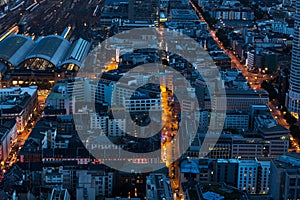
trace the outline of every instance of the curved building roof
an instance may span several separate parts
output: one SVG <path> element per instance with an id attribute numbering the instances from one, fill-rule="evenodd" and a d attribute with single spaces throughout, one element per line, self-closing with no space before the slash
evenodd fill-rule
<path id="1" fill-rule="evenodd" d="M 73 44 L 66 56 L 66 58 L 64 62 L 61 64 L 66 64 L 71 63 L 75 64 L 80 67 L 83 67 L 81 66 L 83 62 L 87 55 L 91 45 L 90 44 L 89 42 L 81 38 L 80 38 Z"/>
<path id="2" fill-rule="evenodd" d="M 37 43 L 32 50 L 28 55 L 25 60 L 33 58 L 41 58 L 46 60 L 57 66 L 61 65 L 61 63 L 60 62 L 64 60 L 65 56 L 71 45 L 69 41 L 60 36 L 56 35 L 50 35 L 43 38 L 37 42 Z"/>
<path id="3" fill-rule="evenodd" d="M 34 43 L 30 37 L 28 37 L 21 35 L 12 35 L 4 39 L 0 44 L 0 58 L 7 61 L 14 66 L 16 66 L 20 64 L 25 58 L 25 57 L 32 48 L 34 45 Z"/>

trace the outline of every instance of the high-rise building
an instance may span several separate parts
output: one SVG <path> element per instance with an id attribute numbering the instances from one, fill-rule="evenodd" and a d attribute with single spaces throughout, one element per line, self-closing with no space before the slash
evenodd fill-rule
<path id="1" fill-rule="evenodd" d="M 296 113 L 300 113 L 300 75 L 299 77 L 300 69 L 300 2 L 298 1 L 297 0 L 296 7 L 295 21 L 294 32 L 294 38 L 293 43 L 292 58 L 290 74 L 290 86 L 288 95 L 287 104 L 289 111 Z"/>

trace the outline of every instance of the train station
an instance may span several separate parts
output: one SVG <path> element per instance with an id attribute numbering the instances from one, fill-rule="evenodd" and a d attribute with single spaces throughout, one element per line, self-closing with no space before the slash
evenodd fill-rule
<path id="1" fill-rule="evenodd" d="M 62 36 L 56 35 L 51 35 L 44 37 L 42 37 L 34 41 L 30 37 L 17 34 L 15 35 L 11 35 L 0 42 L 0 63 L 2 86 L 21 85 L 23 84 L 28 85 L 46 81 L 55 82 L 57 79 L 75 75 L 78 70 L 82 67 L 84 61 L 88 54 L 91 47 L 91 43 L 81 38 L 73 42 L 69 41 Z M 42 72 L 43 76 L 36 76 Z"/>

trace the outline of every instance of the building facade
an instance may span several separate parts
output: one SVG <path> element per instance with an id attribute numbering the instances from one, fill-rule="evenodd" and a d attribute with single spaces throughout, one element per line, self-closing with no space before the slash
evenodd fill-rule
<path id="1" fill-rule="evenodd" d="M 270 176 L 270 192 L 273 199 L 276 200 L 299 199 L 300 197 L 300 173 L 299 169 L 300 165 L 300 156 L 295 153 L 289 153 L 289 154 L 282 156 L 279 158 L 271 161 Z"/>
<path id="2" fill-rule="evenodd" d="M 297 0 L 296 5 L 295 23 L 294 30 L 294 37 L 293 44 L 292 57 L 292 61 L 290 71 L 290 83 L 289 92 L 287 98 L 287 106 L 290 112 L 299 113 L 300 113 L 300 78 L 299 74 L 300 70 L 300 43 L 299 39 L 300 35 L 300 2 L 298 1 Z"/>
<path id="3" fill-rule="evenodd" d="M 22 132 L 33 115 L 33 113 L 37 106 L 37 87 L 35 86 L 30 86 L 28 87 L 21 87 L 1 88 L 0 91 L 0 100 L 1 98 L 0 105 L 0 118 L 15 118 L 16 120 L 17 125 L 17 129 L 19 133 Z"/>

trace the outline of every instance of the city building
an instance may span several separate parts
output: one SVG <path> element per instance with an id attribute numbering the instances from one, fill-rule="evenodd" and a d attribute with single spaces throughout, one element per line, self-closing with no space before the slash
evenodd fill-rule
<path id="1" fill-rule="evenodd" d="M 213 162 L 213 167 L 211 175 L 213 181 L 220 183 L 226 183 L 226 184 L 237 188 L 243 191 L 247 191 L 248 194 L 267 194 L 269 190 L 270 166 L 270 160 L 261 160 L 255 159 L 249 160 L 227 159 L 217 159 Z"/>
<path id="2" fill-rule="evenodd" d="M 41 118 L 33 129 L 30 135 L 23 146 L 18 155 L 21 163 L 35 162 L 52 163 L 60 163 L 63 161 L 75 161 L 79 164 L 87 164 L 96 160 L 91 155 L 84 147 L 76 131 L 77 131 L 74 124 L 73 116 L 68 115 L 64 116 L 52 116 Z"/>
<path id="3" fill-rule="evenodd" d="M 256 91 L 251 89 L 247 90 L 239 89 L 228 89 L 226 90 L 227 98 L 227 106 L 228 104 L 227 110 L 237 110 L 248 111 L 250 110 L 250 106 L 254 104 L 268 104 L 269 98 L 269 96 L 267 92 L 265 91 Z"/>
<path id="4" fill-rule="evenodd" d="M 270 110 L 269 106 L 265 104 L 266 105 L 262 104 L 253 104 L 252 106 L 251 104 L 250 113 L 250 130 L 254 130 L 255 118 L 261 115 L 270 115 Z"/>
<path id="5" fill-rule="evenodd" d="M 261 194 L 266 195 L 264 194 L 269 194 L 270 188 L 270 164 L 271 164 L 270 160 L 266 159 L 257 159 L 258 165 L 258 170 L 256 192 L 257 194 Z"/>
<path id="6" fill-rule="evenodd" d="M 122 22 L 120 21 L 128 20 L 128 6 L 128 1 L 122 1 L 118 3 L 116 2 L 111 2 L 107 1 L 103 6 L 103 8 L 100 15 L 101 16 L 100 21 L 101 26 L 105 26 L 109 27 L 113 25 L 111 24 L 119 24 Z M 116 20 L 115 16 L 118 16 L 118 19 Z"/>
<path id="7" fill-rule="evenodd" d="M 280 70 L 279 83 L 279 89 L 278 87 L 279 92 L 279 96 L 280 102 L 285 102 L 287 94 L 288 94 L 289 84 L 289 74 L 287 72 L 287 68 Z"/>
<path id="8" fill-rule="evenodd" d="M 81 114 L 84 110 L 88 110 L 87 104 L 88 106 L 92 103 L 101 103 L 96 95 L 100 95 L 100 92 L 97 93 L 96 90 L 97 87 L 101 88 L 101 84 L 97 85 L 97 81 L 91 79 L 79 77 L 71 78 L 63 80 L 60 80 L 56 82 L 46 100 L 46 106 L 44 114 L 47 115 L 52 115 L 53 112 L 56 115 L 65 115 L 74 114 L 80 112 Z"/>
<path id="9" fill-rule="evenodd" d="M 90 113 L 90 129 L 101 129 L 103 132 L 103 134 L 107 133 L 107 127 L 108 123 L 107 125 L 108 119 L 110 117 L 106 116 L 99 116 L 99 114 L 95 113 Z"/>
<path id="10" fill-rule="evenodd" d="M 213 8 L 215 9 L 211 9 L 210 14 L 213 17 L 217 19 L 221 19 L 225 21 L 228 20 L 239 20 L 250 21 L 254 20 L 254 11 L 247 7 L 243 7 L 239 5 L 222 5 L 224 6 Z M 232 1 L 232 4 L 233 4 L 237 1 Z"/>
<path id="11" fill-rule="evenodd" d="M 147 191 L 146 193 L 147 188 L 146 186 L 147 182 L 146 180 L 147 174 L 145 173 L 139 173 L 133 170 L 129 173 L 118 171 L 115 174 L 115 178 L 116 176 L 115 182 L 114 193 L 117 194 L 125 194 L 124 197 L 129 198 L 133 198 L 134 199 L 138 197 L 141 199 L 145 199 L 147 196 Z M 165 170 L 163 174 L 167 173 Z M 129 185 L 133 186 L 134 187 L 129 187 Z"/>
<path id="12" fill-rule="evenodd" d="M 108 119 L 107 126 L 107 132 L 108 136 L 115 137 L 125 136 L 126 134 L 126 119 Z"/>
<path id="13" fill-rule="evenodd" d="M 56 149 L 67 149 L 69 146 L 70 139 L 71 137 L 57 135 L 57 130 L 56 128 L 52 128 L 47 131 L 39 133 L 45 136 L 44 137 L 42 141 L 42 148 L 45 149 L 49 148 Z"/>
<path id="14" fill-rule="evenodd" d="M 262 48 L 256 48 L 255 50 L 251 50 L 247 52 L 247 60 L 246 58 L 247 67 L 252 68 L 256 68 L 260 70 L 265 73 L 272 73 L 277 71 L 278 63 L 278 58 L 277 54 L 271 51 L 267 51 L 266 49 Z"/>
<path id="15" fill-rule="evenodd" d="M 234 129 L 238 131 L 248 131 L 249 125 L 249 114 L 245 112 L 239 111 L 231 111 L 233 112 L 228 112 L 226 113 L 226 117 L 224 127 L 226 129 Z"/>
<path id="16" fill-rule="evenodd" d="M 51 188 L 56 188 L 62 185 L 63 183 L 63 174 L 61 173 L 61 169 L 53 167 L 43 167 L 43 178 L 44 180 L 42 184 L 46 187 Z"/>
<path id="17" fill-rule="evenodd" d="M 10 153 L 11 149 L 10 147 L 13 142 L 14 144 L 16 137 L 17 139 L 17 129 L 16 120 L 14 119 L 0 119 L 0 157 L 0 161 L 5 161 L 8 157 L 9 153 Z"/>
<path id="18" fill-rule="evenodd" d="M 205 192 L 203 195 L 203 198 L 207 200 L 212 199 L 217 199 L 221 200 L 224 199 L 224 196 L 220 195 L 220 194 L 208 191 L 209 192 Z"/>
<path id="19" fill-rule="evenodd" d="M 11 157 L 10 149 L 20 149 L 14 155 L 11 163 L 1 162 L 0 179 L 0 199 L 43 199 L 58 200 L 81 199 L 94 200 L 103 199 L 110 200 L 141 199 L 153 200 L 244 199 L 300 199 L 300 154 L 288 153 L 290 131 L 278 124 L 271 114 L 269 95 L 266 91 L 253 89 L 265 76 L 259 73 L 253 82 L 251 70 L 273 73 L 288 60 L 291 40 L 289 34 L 294 33 L 293 57 L 289 90 L 287 98 L 290 111 L 300 114 L 300 58 L 299 53 L 300 3 L 295 0 L 284 0 L 281 5 L 268 0 L 264 2 L 250 2 L 248 8 L 237 0 L 197 0 L 201 10 L 191 0 L 112 0 L 83 2 L 75 0 L 70 2 L 62 1 L 53 7 L 51 3 L 39 2 L 31 5 L 49 7 L 44 17 L 50 17 L 58 23 L 62 23 L 71 15 L 71 25 L 61 34 L 41 36 L 27 32 L 37 24 L 44 26 L 26 14 L 34 12 L 23 12 L 18 29 L 26 35 L 12 34 L 0 38 L 0 112 L 0 162 Z M 101 43 L 102 47 L 113 53 L 111 60 L 101 72 L 88 74 L 92 77 L 101 75 L 100 80 L 76 77 L 78 71 L 83 65 L 91 47 L 96 47 L 99 42 L 124 31 L 141 27 L 164 27 L 195 39 L 195 45 L 181 44 L 175 37 L 165 42 L 159 28 L 155 34 L 146 33 L 135 39 L 122 35 L 110 42 Z M 223 130 L 217 142 L 206 134 L 207 130 L 214 131 L 223 116 L 209 113 L 223 103 L 224 97 L 221 93 L 209 94 L 209 88 L 221 89 L 224 85 L 227 98 L 226 117 Z M 52 89 L 47 98 L 43 117 L 39 118 L 37 92 L 41 85 Z M 33 116 L 38 116 L 37 122 L 23 145 L 23 136 Z M 87 63 L 92 67 L 102 65 L 101 51 Z M 151 170 L 151 164 L 161 164 L 167 163 L 156 172 L 143 173 L 143 170 Z M 256 7 L 275 20 L 255 20 L 260 13 Z M 223 49 L 228 41 L 217 41 L 219 32 L 232 44 L 232 49 Z M 298 9 L 295 15 L 290 15 L 290 10 L 279 11 L 287 4 Z M 193 60 L 197 57 L 197 63 L 193 63 L 179 55 L 174 54 L 184 51 Z M 160 156 L 145 156 L 150 152 L 162 149 Z M 153 63 L 162 63 L 163 67 L 153 73 Z M 246 61 L 247 76 L 234 67 L 243 67 Z M 221 78 L 217 78 L 211 69 L 221 69 Z M 289 14 L 289 19 L 280 25 L 282 14 Z M 144 138 L 148 133 L 154 126 L 159 132 Z M 86 2 L 86 11 L 95 11 L 85 16 L 81 11 Z M 202 62 L 203 55 L 211 57 L 211 63 Z M 291 31 L 290 22 L 295 17 L 295 31 Z M 33 85 L 27 88 L 17 87 L 7 88 L 11 85 Z M 187 151 L 179 144 L 184 141 L 190 146 Z M 282 91 L 286 91 L 287 80 L 282 80 Z M 179 76 L 173 75 L 168 66 L 177 71 Z M 104 166 L 112 162 L 117 170 Z M 141 165 L 140 170 L 133 170 L 132 165 Z M 168 156 L 177 160 L 169 165 Z M 137 156 L 124 155 L 122 151 L 127 151 Z M 214 102 L 210 96 L 222 96 Z M 178 128 L 182 128 L 178 137 L 174 137 Z M 199 127 L 195 135 L 190 133 L 192 129 Z M 21 5 L 28 6 L 28 2 L 22 0 Z M 208 26 L 215 27 L 216 31 L 209 30 Z M 202 54 L 198 47 L 203 48 L 206 53 Z M 196 70 L 202 66 L 202 75 Z M 64 17 L 55 19 L 62 12 Z M 147 66 L 134 70 L 139 65 Z M 70 41 L 66 39 L 70 30 Z M 203 146 L 208 152 L 200 151 Z M 201 17 L 208 17 L 208 23 Z M 75 12 L 80 20 L 73 17 Z M 148 129 L 147 122 L 153 126 Z M 274 5 L 267 7 L 267 2 Z M 128 71 L 133 73 L 126 77 Z"/>
<path id="20" fill-rule="evenodd" d="M 212 180 L 215 182 L 221 183 L 225 183 L 232 186 L 237 187 L 238 187 L 238 178 L 239 174 L 238 173 L 239 165 L 239 161 L 236 159 L 217 159 L 214 164 L 213 167 L 215 169 L 211 170 L 213 171 L 212 176 L 213 176 Z"/>
<path id="21" fill-rule="evenodd" d="M 269 96 L 267 92 L 262 90 L 263 91 L 257 91 L 250 89 L 226 88 L 226 93 L 227 97 L 226 102 L 227 100 L 227 111 L 237 110 L 242 111 L 250 111 L 251 105 L 256 104 L 263 104 L 267 105 L 269 101 Z"/>
<path id="22" fill-rule="evenodd" d="M 292 54 L 292 61 L 290 71 L 290 82 L 289 91 L 287 97 L 287 106 L 289 111 L 297 114 L 300 113 L 300 78 L 298 74 L 299 74 L 300 67 L 299 62 L 299 54 L 300 50 L 299 41 L 300 34 L 299 30 L 300 24 L 300 2 L 297 1 L 296 4 L 295 24 L 294 27 L 294 36 Z"/>
<path id="23" fill-rule="evenodd" d="M 257 180 L 258 166 L 256 161 L 254 160 L 245 160 L 247 161 L 242 160 L 240 162 L 239 160 L 238 171 L 238 183 L 237 187 L 242 190 L 245 190 L 250 194 L 256 193 Z"/>
<path id="24" fill-rule="evenodd" d="M 159 5 L 159 1 L 155 0 L 143 1 L 133 0 L 129 0 L 128 3 L 128 19 L 131 20 L 148 20 L 152 21 L 156 20 L 158 16 L 156 14 L 158 11 Z"/>
<path id="25" fill-rule="evenodd" d="M 112 91 L 114 87 L 114 82 L 108 80 L 102 79 L 100 80 L 99 81 L 97 88 L 96 86 L 95 98 L 95 102 L 100 104 L 104 106 L 111 106 Z"/>
<path id="26" fill-rule="evenodd" d="M 104 101 L 108 101 L 107 95 L 104 97 L 102 93 L 107 93 L 101 90 L 103 85 L 99 82 L 95 80 L 87 78 L 77 77 L 75 78 L 71 78 L 60 80 L 56 82 L 46 100 L 46 107 L 43 114 L 46 116 L 51 115 L 66 115 L 78 113 L 86 112 L 91 109 L 88 105 L 95 103 L 100 104 L 103 106 L 107 106 L 107 103 Z M 110 91 L 113 89 L 109 87 Z"/>
<path id="27" fill-rule="evenodd" d="M 27 54 L 34 47 L 34 43 L 30 37 L 28 37 L 21 35 L 16 35 L 8 37 L 0 43 L 1 48 L 0 56 L 0 60 L 10 68 L 14 68 L 20 64 L 24 61 Z"/>
<path id="28" fill-rule="evenodd" d="M 194 112 L 195 117 L 194 115 L 194 119 L 196 120 L 199 120 L 199 124 L 198 129 L 199 132 L 206 131 L 208 129 L 209 121 L 209 111 L 207 110 L 201 109 L 201 108 Z"/>
<path id="29" fill-rule="evenodd" d="M 12 34 L 0 42 L 0 61 L 7 69 L 5 73 L 7 76 L 2 76 L 2 87 L 8 87 L 12 85 L 28 85 L 33 83 L 38 84 L 45 84 L 47 81 L 50 85 L 62 78 L 71 77 L 77 72 L 82 65 L 90 49 L 91 45 L 89 42 L 80 38 L 76 41 L 72 43 L 61 36 L 57 35 L 49 35 L 45 37 L 41 37 L 34 41 L 29 37 L 17 34 L 16 36 Z"/>
<path id="30" fill-rule="evenodd" d="M 199 181 L 200 175 L 199 166 L 197 160 L 187 159 L 182 159 L 184 160 L 180 161 L 180 180 L 182 183 L 185 182 L 193 180 L 195 181 Z"/>
<path id="31" fill-rule="evenodd" d="M 113 94 L 112 93 L 112 98 L 111 102 L 116 106 L 120 106 L 127 109 L 128 110 L 141 108 L 142 105 L 149 107 L 147 108 L 151 107 L 146 105 L 149 104 L 150 103 L 152 107 L 153 106 L 155 106 L 155 110 L 160 109 L 159 104 L 154 104 L 151 103 L 151 99 L 153 100 L 152 101 L 157 103 L 161 101 L 160 98 L 160 93 L 159 88 L 151 88 L 151 86 L 148 87 L 146 86 L 137 90 L 132 86 L 130 86 L 126 84 L 118 84 L 115 88 L 115 90 Z M 149 100 L 147 100 L 147 104 L 146 103 L 144 99 L 144 103 L 142 103 L 142 99 L 138 99 L 143 97 L 144 95 L 144 98 L 149 97 Z M 133 98 L 136 97 L 136 99 Z"/>
<path id="32" fill-rule="evenodd" d="M 222 51 L 209 51 L 209 54 L 213 60 L 216 66 L 220 67 L 221 71 L 222 70 L 230 69 L 231 65 L 231 58 L 226 54 Z"/>
<path id="33" fill-rule="evenodd" d="M 293 35 L 294 31 L 294 28 L 289 26 L 287 22 L 278 21 L 274 21 L 272 24 L 272 31 L 275 32 L 281 33 L 289 35 Z"/>
<path id="34" fill-rule="evenodd" d="M 273 199 L 275 200 L 284 199 L 282 200 L 293 199 L 299 199 L 300 197 L 300 174 L 299 170 L 300 164 L 300 158 L 298 154 L 296 153 L 289 153 L 271 161 L 270 176 L 270 193 Z"/>
<path id="35" fill-rule="evenodd" d="M 71 198 L 69 193 L 67 189 L 61 189 L 53 188 L 50 198 L 50 200 L 70 200 Z"/>
<path id="36" fill-rule="evenodd" d="M 252 105 L 260 104 L 267 105 L 269 101 L 269 94 L 264 90 L 255 90 L 251 88 L 247 82 L 247 79 L 243 76 L 239 70 L 227 69 L 221 73 L 222 80 L 224 80 L 225 90 L 226 94 L 227 110 L 229 112 L 237 112 L 235 111 L 244 112 L 249 112 Z M 211 105 L 209 93 L 206 88 L 205 84 L 200 85 L 198 80 L 198 88 L 200 87 L 199 92 L 204 93 L 204 109 L 210 109 Z M 214 102 L 214 105 L 222 105 L 223 99 L 219 97 L 218 102 Z M 205 87 L 202 90 L 201 87 Z"/>
<path id="37" fill-rule="evenodd" d="M 132 96 L 130 97 L 132 98 L 123 100 L 125 101 L 124 106 L 125 104 L 125 110 L 129 112 L 137 112 L 150 111 L 148 110 L 155 111 L 160 111 L 162 110 L 161 105 L 161 98 L 152 98 L 148 96 L 144 95 L 139 95 L 141 96 Z"/>
<path id="38" fill-rule="evenodd" d="M 11 68 L 17 68 L 22 67 L 26 68 L 28 67 L 42 69 L 57 67 L 62 66 L 66 64 L 71 64 L 76 65 L 80 67 L 89 50 L 90 46 L 89 42 L 82 39 L 81 38 L 72 44 L 67 40 L 60 36 L 56 35 L 50 35 L 43 38 L 39 38 L 35 43 L 30 37 L 28 37 L 21 35 L 11 35 L 0 42 L 1 48 L 0 57 L 2 62 L 7 65 Z"/>
<path id="39" fill-rule="evenodd" d="M 173 195 L 172 190 L 170 184 L 170 179 L 165 177 L 165 175 L 163 174 L 149 174 L 151 175 L 147 176 L 146 187 L 146 198 L 150 200 L 157 200 L 162 199 L 169 200 L 173 200 Z"/>
<path id="40" fill-rule="evenodd" d="M 101 116 L 98 114 L 93 112 L 89 112 L 91 113 L 88 113 L 89 117 L 89 119 L 85 122 L 89 124 L 89 126 L 85 128 L 92 130 L 91 131 L 95 130 L 100 131 L 101 134 L 99 135 L 103 136 L 105 135 L 113 137 L 124 136 L 125 136 L 126 132 L 127 122 L 125 118 L 116 118 L 110 119 L 109 116 L 105 116 L 101 115 Z M 80 113 L 80 115 L 84 115 L 82 114 Z"/>
<path id="41" fill-rule="evenodd" d="M 289 130 L 278 127 L 271 128 L 270 133 L 271 138 L 265 139 L 263 134 L 268 135 L 268 130 L 265 132 L 245 132 L 241 134 L 236 133 L 234 134 L 228 130 L 222 133 L 219 139 L 215 145 L 211 146 L 209 139 L 206 139 L 206 143 L 203 145 L 206 145 L 210 152 L 206 155 L 207 154 L 200 154 L 198 147 L 198 152 L 196 147 L 204 142 L 205 134 L 203 133 L 198 133 L 191 146 L 187 151 L 187 155 L 193 158 L 197 158 L 199 156 L 206 156 L 209 158 L 217 159 L 219 158 L 228 159 L 233 158 L 244 159 L 267 158 L 276 158 L 281 156 L 288 152 L 289 142 L 287 135 L 289 134 Z"/>
<path id="42" fill-rule="evenodd" d="M 14 118 L 16 119 L 17 127 L 18 132 L 20 133 L 25 130 L 24 129 L 26 126 L 28 122 L 32 117 L 37 108 L 37 87 L 35 86 L 31 86 L 27 87 L 19 87 L 1 88 L 0 91 L 0 96 L 1 100 L 0 105 L 0 118 Z"/>
<path id="43" fill-rule="evenodd" d="M 65 110 L 65 114 L 67 115 L 72 114 L 75 112 L 74 103 L 75 102 L 73 98 L 72 97 L 72 93 L 68 93 L 67 88 L 65 83 L 60 83 L 58 82 L 52 89 L 46 100 L 46 107 L 52 107 L 53 109 L 60 110 Z"/>
<path id="44" fill-rule="evenodd" d="M 273 117 L 269 115 L 259 115 L 259 116 L 255 118 L 254 125 L 254 131 L 260 134 L 261 134 L 262 138 L 266 140 L 277 139 L 288 139 L 290 131 L 282 126 L 277 124 L 277 123 Z"/>
<path id="45" fill-rule="evenodd" d="M 259 194 L 264 195 L 268 194 L 270 187 L 270 159 L 235 159 L 205 159 L 199 158 L 195 159 L 185 158 L 180 161 L 180 181 L 182 185 L 188 185 L 191 183 L 194 185 L 198 183 L 203 184 L 210 184 L 217 183 L 221 184 L 238 189 L 252 195 L 255 194 Z"/>
<path id="46" fill-rule="evenodd" d="M 111 196 L 112 194 L 114 183 L 114 174 L 111 172 L 106 173 L 106 172 L 102 170 L 97 169 L 99 170 L 93 169 L 95 170 L 83 170 L 77 171 L 76 175 L 78 179 L 78 183 L 76 187 L 76 199 L 79 200 L 83 199 L 94 200 L 97 198 L 95 197 L 100 197 Z"/>
<path id="47" fill-rule="evenodd" d="M 190 200 L 195 199 L 201 199 L 201 192 L 200 188 L 201 186 L 195 182 L 191 182 L 193 181 L 185 183 L 182 184 L 182 188 L 184 195 L 184 199 Z M 181 196 L 176 196 L 179 197 Z"/>
<path id="48" fill-rule="evenodd" d="M 23 177 L 23 181 L 26 182 L 34 178 L 37 182 L 33 183 L 31 187 L 39 188 L 43 188 L 43 191 L 39 191 L 39 195 L 43 196 L 43 193 L 50 190 L 50 194 L 48 194 L 48 198 L 51 197 L 53 199 L 73 199 L 78 197 L 78 199 L 96 199 L 100 198 L 111 197 L 113 193 L 115 174 L 114 172 L 103 165 L 99 164 L 78 165 L 75 161 L 63 161 L 58 164 L 60 165 L 48 163 L 31 163 L 31 167 L 27 164 L 20 164 L 21 170 L 21 174 L 30 174 L 32 178 Z"/>
<path id="49" fill-rule="evenodd" d="M 171 9 L 170 12 L 171 18 L 170 16 L 170 21 L 173 22 L 185 21 L 189 20 L 193 21 L 194 20 L 198 20 L 198 17 L 195 12 L 191 9 Z"/>

